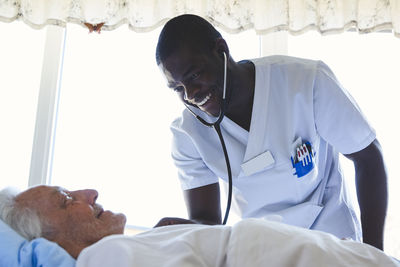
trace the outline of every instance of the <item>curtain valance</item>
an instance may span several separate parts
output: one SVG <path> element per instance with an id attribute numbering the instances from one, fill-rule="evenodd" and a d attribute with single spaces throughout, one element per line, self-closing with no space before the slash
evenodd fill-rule
<path id="1" fill-rule="evenodd" d="M 83 25 L 87 23 L 94 25 L 105 23 L 101 30 L 112 30 L 124 24 L 128 24 L 130 29 L 139 32 L 149 31 L 158 27 L 174 16 L 186 13 L 198 14 L 228 32 L 234 33 L 249 29 L 253 29 L 259 34 L 282 30 L 286 30 L 293 34 L 298 34 L 311 29 L 324 33 L 343 31 L 353 27 L 360 32 L 369 32 L 383 30 L 391 30 L 400 37 L 400 0 L 173 0 L 17 0 L 0 0 L 0 20 L 8 22 L 16 20 L 21 20 L 35 28 L 40 28 L 48 24 L 64 26 L 68 23 L 77 23 Z"/>

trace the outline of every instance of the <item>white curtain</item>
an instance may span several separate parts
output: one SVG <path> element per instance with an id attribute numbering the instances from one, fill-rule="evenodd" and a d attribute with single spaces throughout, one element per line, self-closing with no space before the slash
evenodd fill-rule
<path id="1" fill-rule="evenodd" d="M 322 33 L 340 32 L 353 27 L 360 32 L 369 32 L 383 30 L 392 30 L 396 36 L 400 37 L 400 0 L 0 0 L 0 20 L 8 22 L 16 20 L 21 20 L 35 28 L 40 28 L 48 24 L 64 26 L 68 23 L 77 23 L 82 25 L 86 22 L 94 25 L 104 23 L 103 30 L 112 30 L 124 24 L 128 24 L 131 29 L 138 32 L 149 31 L 161 25 L 171 18 L 180 14 L 189 13 L 200 15 L 227 31 L 233 33 L 248 29 L 253 29 L 259 34 L 282 30 L 286 30 L 293 34 L 298 34 L 311 29 L 317 30 Z"/>

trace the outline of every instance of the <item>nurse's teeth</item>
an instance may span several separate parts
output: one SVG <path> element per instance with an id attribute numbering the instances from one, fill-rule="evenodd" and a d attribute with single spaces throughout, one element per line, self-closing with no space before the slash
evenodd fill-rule
<path id="1" fill-rule="evenodd" d="M 211 97 L 211 93 L 209 93 L 202 101 L 197 103 L 197 106 L 201 106 L 205 104 L 210 98 Z"/>

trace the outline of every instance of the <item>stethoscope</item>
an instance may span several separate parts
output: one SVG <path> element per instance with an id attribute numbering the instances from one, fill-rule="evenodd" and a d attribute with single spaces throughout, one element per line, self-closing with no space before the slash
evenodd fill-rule
<path id="1" fill-rule="evenodd" d="M 223 225 L 225 225 L 227 221 L 229 214 L 231 204 L 232 192 L 232 176 L 229 158 L 223 137 L 221 132 L 220 125 L 221 122 L 224 117 L 224 114 L 226 110 L 227 105 L 226 96 L 226 87 L 227 65 L 227 57 L 224 51 L 223 53 L 224 57 L 224 69 L 223 90 L 223 94 L 222 98 L 221 109 L 218 119 L 214 122 L 208 122 L 195 113 L 190 109 L 186 103 L 184 103 L 186 107 L 197 119 L 199 121 L 205 126 L 214 128 L 218 135 L 224 154 L 227 168 L 229 188 L 228 193 L 227 204 L 225 213 L 223 221 Z"/>

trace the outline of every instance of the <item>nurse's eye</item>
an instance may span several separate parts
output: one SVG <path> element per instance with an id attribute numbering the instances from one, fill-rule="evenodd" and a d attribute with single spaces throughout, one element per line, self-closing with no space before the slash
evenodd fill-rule
<path id="1" fill-rule="evenodd" d="M 173 90 L 178 93 L 183 92 L 183 86 L 177 86 L 179 87 L 175 87 Z"/>
<path id="2" fill-rule="evenodd" d="M 200 75 L 200 74 L 196 72 L 197 73 L 193 73 L 190 77 L 191 80 L 193 80 L 197 79 Z"/>

